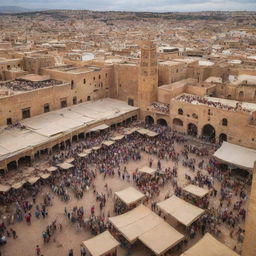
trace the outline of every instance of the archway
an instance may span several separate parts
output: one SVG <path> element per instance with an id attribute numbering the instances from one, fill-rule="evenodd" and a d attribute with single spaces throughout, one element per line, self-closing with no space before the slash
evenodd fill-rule
<path id="1" fill-rule="evenodd" d="M 215 143 L 215 136 L 216 134 L 215 129 L 212 125 L 208 124 L 204 126 L 202 130 L 202 138 L 205 139 L 205 140 L 210 142 Z"/>
<path id="2" fill-rule="evenodd" d="M 183 121 L 182 120 L 178 118 L 174 118 L 173 120 L 173 124 L 179 126 L 183 126 Z"/>
<path id="3" fill-rule="evenodd" d="M 17 169 L 17 162 L 15 161 L 13 161 L 7 164 L 7 168 L 9 171 L 12 170 Z"/>
<path id="4" fill-rule="evenodd" d="M 224 142 L 222 141 L 227 141 L 227 135 L 223 133 L 222 132 L 219 136 L 219 143 L 221 144 Z"/>
<path id="5" fill-rule="evenodd" d="M 195 137 L 197 136 L 198 132 L 197 126 L 195 124 L 191 123 L 189 123 L 187 129 L 188 136 L 189 135 Z"/>
<path id="6" fill-rule="evenodd" d="M 167 121 L 164 119 L 162 118 L 157 120 L 157 124 L 163 126 L 168 126 Z"/>
<path id="7" fill-rule="evenodd" d="M 18 161 L 18 165 L 21 166 L 28 165 L 29 166 L 31 162 L 31 157 L 29 156 L 23 156 L 25 157 L 21 157 Z"/>
<path id="8" fill-rule="evenodd" d="M 153 117 L 148 115 L 148 116 L 145 117 L 145 123 L 150 125 L 154 124 L 154 121 Z"/>

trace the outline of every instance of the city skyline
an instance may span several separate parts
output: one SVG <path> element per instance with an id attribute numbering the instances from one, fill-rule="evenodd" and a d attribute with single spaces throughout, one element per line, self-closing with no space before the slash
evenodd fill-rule
<path id="1" fill-rule="evenodd" d="M 157 1 L 151 0 L 143 0 L 139 1 L 133 0 L 128 1 L 126 0 L 84 0 L 86 1 L 79 0 L 73 1 L 75 0 L 66 0 L 62 1 L 58 0 L 54 1 L 50 0 L 40 0 L 36 1 L 28 0 L 5 0 L 1 2 L 1 6 L 17 6 L 25 8 L 38 9 L 85 9 L 99 11 L 136 11 L 165 12 L 178 12 L 201 11 L 256 11 L 256 2 L 253 0 L 232 0 L 228 1 L 214 0 L 207 0 L 203 1 L 197 0 L 161 0 Z"/>

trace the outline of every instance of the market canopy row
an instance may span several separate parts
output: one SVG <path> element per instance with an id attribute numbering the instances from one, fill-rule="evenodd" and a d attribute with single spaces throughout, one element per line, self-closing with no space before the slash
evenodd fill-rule
<path id="1" fill-rule="evenodd" d="M 129 243 L 133 243 L 137 240 L 139 240 L 149 248 L 157 255 L 159 255 L 167 251 L 180 242 L 185 237 L 177 231 L 166 222 L 160 217 L 144 205 L 139 205 L 139 206 L 128 212 L 121 215 L 109 218 L 110 223 L 127 239 Z"/>
<path id="2" fill-rule="evenodd" d="M 115 195 L 123 202 L 128 206 L 129 206 L 145 198 L 145 195 L 139 191 L 132 187 L 129 187 L 125 189 L 117 192 L 115 192 Z"/>

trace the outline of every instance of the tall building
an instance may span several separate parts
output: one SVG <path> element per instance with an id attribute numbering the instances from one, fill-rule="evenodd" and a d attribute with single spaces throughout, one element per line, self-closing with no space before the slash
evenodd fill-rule
<path id="1" fill-rule="evenodd" d="M 141 49 L 141 54 L 139 70 L 138 87 L 138 104 L 139 106 L 142 110 L 149 106 L 152 102 L 156 101 L 157 97 L 158 77 L 158 70 L 157 59 L 156 48 L 155 44 L 151 41 L 144 41 L 146 42 L 142 42 Z"/>

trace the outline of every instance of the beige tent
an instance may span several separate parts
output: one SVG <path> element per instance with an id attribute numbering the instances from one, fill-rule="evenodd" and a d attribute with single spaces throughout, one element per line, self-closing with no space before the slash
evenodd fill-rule
<path id="1" fill-rule="evenodd" d="M 40 176 L 42 179 L 46 179 L 50 177 L 52 175 L 49 173 L 41 173 Z"/>
<path id="2" fill-rule="evenodd" d="M 119 246 L 119 242 L 111 235 L 109 231 L 106 231 L 88 240 L 82 242 L 84 247 L 87 249 L 92 256 L 101 256 L 112 252 Z"/>
<path id="3" fill-rule="evenodd" d="M 75 166 L 72 166 L 74 165 L 64 162 L 57 165 L 62 169 L 67 170 Z"/>
<path id="4" fill-rule="evenodd" d="M 150 130 L 142 128 L 138 129 L 137 128 L 137 132 L 143 135 L 147 134 Z"/>
<path id="5" fill-rule="evenodd" d="M 112 224 L 130 243 L 134 243 L 138 239 L 142 241 L 147 246 L 157 254 L 161 254 L 175 245 L 181 241 L 185 237 L 168 224 L 160 217 L 144 205 L 139 205 L 139 206 L 128 212 L 124 214 L 117 216 L 109 218 L 109 220 Z"/>
<path id="6" fill-rule="evenodd" d="M 68 158 L 70 159 L 66 159 L 65 162 L 70 164 L 76 159 L 72 158 Z"/>
<path id="7" fill-rule="evenodd" d="M 91 149 L 95 151 L 96 151 L 100 149 L 102 147 L 100 146 L 95 146 Z"/>
<path id="8" fill-rule="evenodd" d="M 29 178 L 28 177 L 28 182 L 32 185 L 37 182 L 40 178 L 40 177 L 33 176 Z"/>
<path id="9" fill-rule="evenodd" d="M 158 135 L 159 134 L 153 131 L 149 131 L 145 134 L 150 137 L 154 137 Z"/>
<path id="10" fill-rule="evenodd" d="M 58 168 L 54 166 L 52 166 L 46 169 L 48 170 L 46 171 L 50 172 L 54 172 L 58 170 Z"/>
<path id="11" fill-rule="evenodd" d="M 183 188 L 184 191 L 197 197 L 202 198 L 207 195 L 210 191 L 207 189 L 202 188 L 194 185 L 192 184 L 189 185 Z"/>
<path id="12" fill-rule="evenodd" d="M 124 134 L 127 135 L 129 135 L 133 133 L 139 129 L 140 128 L 135 128 L 137 127 L 130 129 L 131 128 L 125 129 L 125 130 Z"/>
<path id="13" fill-rule="evenodd" d="M 129 188 L 116 192 L 115 191 L 115 195 L 128 206 L 137 202 L 145 198 L 145 195 L 139 191 L 132 187 L 127 187 Z"/>
<path id="14" fill-rule="evenodd" d="M 214 153 L 214 157 L 223 162 L 235 165 L 236 166 L 243 169 L 252 170 L 254 165 L 254 163 L 256 160 L 256 150 L 229 143 L 227 142 L 223 142 L 220 148 Z"/>
<path id="15" fill-rule="evenodd" d="M 8 185 L 4 185 L 0 184 L 0 192 L 8 192 L 9 191 L 11 187 Z"/>
<path id="16" fill-rule="evenodd" d="M 19 181 L 21 182 L 17 182 L 13 184 L 12 185 L 13 190 L 14 189 L 18 189 L 22 187 L 26 182 L 27 181 Z"/>
<path id="17" fill-rule="evenodd" d="M 174 218 L 179 222 L 186 226 L 189 226 L 195 221 L 202 215 L 203 215 L 205 211 L 204 210 L 189 203 L 175 196 L 172 196 L 172 197 L 157 204 L 157 205 L 160 209 L 168 214 Z"/>
<path id="18" fill-rule="evenodd" d="M 83 150 L 83 152 L 77 155 L 80 156 L 78 157 L 84 158 L 88 156 L 92 151 L 92 149 L 85 149 L 87 150 Z"/>
<path id="19" fill-rule="evenodd" d="M 139 238 L 140 241 L 149 248 L 157 255 L 161 255 L 172 248 L 173 247 L 183 240 L 183 235 L 170 226 L 167 222 L 163 222 L 158 225 L 149 231 L 141 235 Z"/>
<path id="20" fill-rule="evenodd" d="M 110 140 L 117 141 L 122 140 L 124 137 L 124 135 L 118 135 L 114 137 L 109 138 L 112 139 Z"/>
<path id="21" fill-rule="evenodd" d="M 110 146 L 114 144 L 116 142 L 114 141 L 109 141 L 111 140 L 108 141 L 106 140 L 101 143 L 106 146 Z"/>
<path id="22" fill-rule="evenodd" d="M 180 256 L 239 256 L 238 254 L 225 245 L 220 242 L 211 235 L 208 232 L 202 239 L 189 249 Z"/>
<path id="23" fill-rule="evenodd" d="M 156 170 L 151 168 L 147 166 L 145 166 L 137 170 L 140 172 L 145 173 L 150 175 L 154 175 L 156 171 Z"/>

